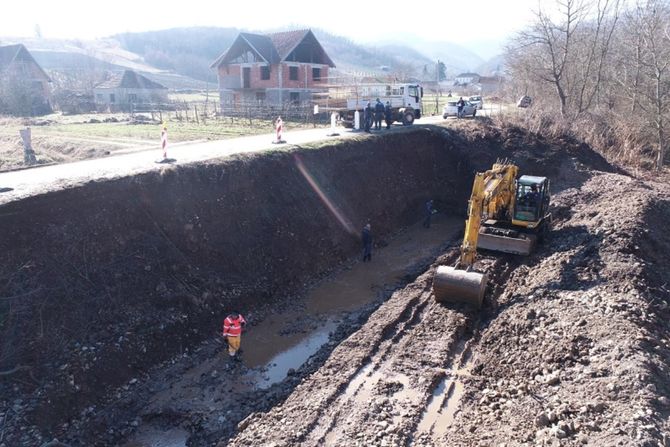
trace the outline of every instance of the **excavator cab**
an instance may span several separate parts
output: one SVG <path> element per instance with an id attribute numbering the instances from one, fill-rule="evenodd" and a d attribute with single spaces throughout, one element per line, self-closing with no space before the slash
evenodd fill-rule
<path id="1" fill-rule="evenodd" d="M 549 180 L 545 177 L 541 177 L 524 175 L 517 180 L 516 196 L 514 214 L 514 221 L 521 221 L 515 225 L 527 226 L 520 222 L 529 222 L 533 223 L 538 222 L 546 215 L 546 211 L 549 203 Z"/>

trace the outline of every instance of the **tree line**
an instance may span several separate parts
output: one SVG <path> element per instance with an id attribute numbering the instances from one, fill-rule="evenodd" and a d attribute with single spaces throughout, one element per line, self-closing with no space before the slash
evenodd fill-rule
<path id="1" fill-rule="evenodd" d="M 666 0 L 637 0 L 631 3 L 620 0 L 558 0 L 543 4 L 527 27 L 512 39 L 506 50 L 506 60 L 511 92 L 515 95 L 527 95 L 533 98 L 533 110 L 525 117 L 540 128 L 557 127 L 568 128 L 623 161 L 632 161 L 647 157 L 656 169 L 661 169 L 667 152 L 668 140 L 668 121 L 670 117 L 670 2 Z"/>

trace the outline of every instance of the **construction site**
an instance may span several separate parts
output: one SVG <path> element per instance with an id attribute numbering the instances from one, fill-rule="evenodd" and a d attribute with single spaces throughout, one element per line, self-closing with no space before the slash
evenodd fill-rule
<path id="1" fill-rule="evenodd" d="M 92 175 L 72 183 L 52 182 L 23 192 L 0 181 L 0 447 L 29 446 L 217 447 L 230 446 L 670 446 L 670 268 L 670 199 L 667 174 L 632 172 L 612 164 L 586 144 L 571 137 L 548 138 L 516 126 L 485 119 L 394 127 L 391 131 L 298 144 L 287 145 L 193 161 L 151 166 L 122 175 Z M 537 183 L 544 198 L 535 219 L 543 225 L 525 254 L 506 253 L 476 246 L 480 217 L 502 220 L 502 213 L 492 211 L 502 183 L 495 164 L 519 168 L 509 173 L 504 210 L 525 178 Z M 233 311 L 245 315 L 241 361 L 231 361 L 221 332 L 223 319 Z M 444 265 L 475 281 L 474 286 L 446 277 L 466 291 L 439 288 Z M 369 221 L 372 234 L 371 262 L 361 262 L 361 229 Z M 432 198 L 435 212 L 426 228 L 424 204 Z M 532 219 L 524 218 L 522 230 L 533 230 Z M 478 190 L 478 173 L 490 177 Z M 41 168 L 24 171 L 39 178 Z"/>

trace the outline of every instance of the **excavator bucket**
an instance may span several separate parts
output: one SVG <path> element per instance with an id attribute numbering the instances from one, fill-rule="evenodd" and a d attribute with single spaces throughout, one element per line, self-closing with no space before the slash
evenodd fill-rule
<path id="1" fill-rule="evenodd" d="M 488 279 L 486 274 L 471 271 L 461 270 L 448 266 L 438 266 L 433 281 L 433 290 L 435 298 L 438 302 L 447 302 L 464 303 L 479 308 L 481 307 Z"/>
<path id="2" fill-rule="evenodd" d="M 516 237 L 514 237 L 480 231 L 477 245 L 478 249 L 483 249 L 500 252 L 522 255 L 530 255 L 534 249 L 537 237 L 531 234 L 520 234 Z"/>

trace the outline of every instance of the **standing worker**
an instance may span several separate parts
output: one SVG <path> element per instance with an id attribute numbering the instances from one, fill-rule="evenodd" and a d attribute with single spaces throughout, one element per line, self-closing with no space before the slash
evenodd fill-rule
<path id="1" fill-rule="evenodd" d="M 372 115 L 373 113 L 371 105 L 369 101 L 368 101 L 364 110 L 364 120 L 365 132 L 369 133 L 371 128 L 372 122 Z"/>
<path id="2" fill-rule="evenodd" d="M 362 231 L 363 255 L 363 262 L 371 261 L 372 242 L 371 227 L 370 223 L 367 223 L 364 227 Z"/>
<path id="3" fill-rule="evenodd" d="M 237 312 L 233 312 L 225 318 L 223 325 L 223 337 L 227 340 L 229 355 L 231 360 L 237 360 L 238 358 L 237 354 L 240 349 L 242 329 L 247 324 L 243 316 Z"/>
<path id="4" fill-rule="evenodd" d="M 380 100 L 379 98 L 376 99 L 375 110 L 375 130 L 381 130 L 382 125 L 382 121 L 384 118 L 384 113 L 385 109 L 384 105 Z"/>
<path id="5" fill-rule="evenodd" d="M 433 201 L 434 200 L 430 199 L 425 204 L 423 227 L 426 228 L 430 228 L 432 215 L 436 212 L 433 206 Z"/>
<path id="6" fill-rule="evenodd" d="M 385 111 L 385 115 L 386 129 L 389 130 L 391 129 L 391 126 L 393 122 L 393 113 L 391 107 L 391 105 L 389 101 L 386 102 Z"/>
<path id="7" fill-rule="evenodd" d="M 463 112 L 465 104 L 465 103 L 462 97 L 461 96 L 459 100 L 457 103 L 457 116 L 458 118 L 462 118 L 463 116 Z"/>

